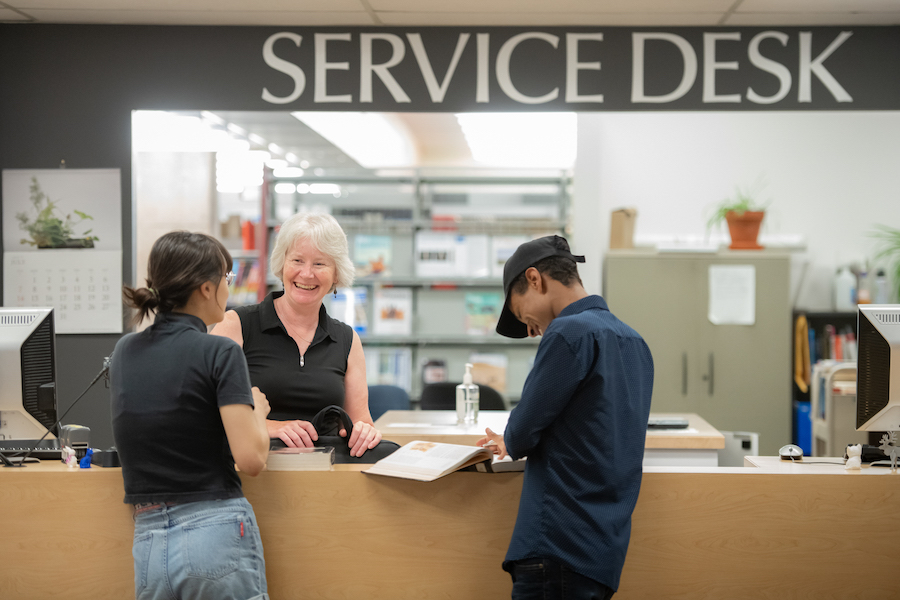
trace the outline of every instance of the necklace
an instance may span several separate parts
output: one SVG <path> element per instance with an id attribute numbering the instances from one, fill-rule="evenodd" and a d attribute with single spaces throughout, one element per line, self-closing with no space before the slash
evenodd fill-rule
<path id="1" fill-rule="evenodd" d="M 281 315 L 279 314 L 278 305 L 273 303 L 275 307 L 276 313 L 282 323 L 285 327 L 289 335 L 294 336 L 294 335 L 305 342 L 310 345 L 312 344 L 312 340 L 308 340 L 299 334 L 295 328 L 285 319 L 281 318 Z M 304 354 L 301 353 L 300 356 L 299 365 L 301 368 L 305 366 L 305 361 Z"/>

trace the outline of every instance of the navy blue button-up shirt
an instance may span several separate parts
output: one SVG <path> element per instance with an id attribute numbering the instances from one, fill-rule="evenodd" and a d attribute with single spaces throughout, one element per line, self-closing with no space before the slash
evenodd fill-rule
<path id="1" fill-rule="evenodd" d="M 503 438 L 512 458 L 528 457 L 517 519 L 504 567 L 510 569 L 509 562 L 529 558 L 551 558 L 590 578 L 617 590 L 630 536 L 632 514 L 640 488 L 643 456 L 653 381 L 653 364 L 650 350 L 640 335 L 609 312 L 606 302 L 594 294 L 568 305 L 547 327 L 537 351 L 534 366 L 525 383 L 521 400 L 511 414 Z"/>

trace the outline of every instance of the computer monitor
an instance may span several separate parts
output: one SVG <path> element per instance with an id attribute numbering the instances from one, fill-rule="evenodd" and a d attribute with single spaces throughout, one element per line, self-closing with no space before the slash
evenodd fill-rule
<path id="1" fill-rule="evenodd" d="M 859 305 L 857 333 L 858 345 L 857 374 L 857 431 L 900 431 L 900 305 Z"/>
<path id="2" fill-rule="evenodd" d="M 55 389 L 56 373 L 54 313 L 52 308 L 14 308 L 0 307 L 0 440 L 37 440 L 56 424 L 57 416 L 57 403 Z M 53 439 L 58 433 L 52 430 L 46 439 Z"/>

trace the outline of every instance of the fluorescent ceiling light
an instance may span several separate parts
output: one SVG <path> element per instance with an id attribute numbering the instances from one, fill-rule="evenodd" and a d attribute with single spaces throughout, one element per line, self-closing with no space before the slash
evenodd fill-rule
<path id="1" fill-rule="evenodd" d="M 296 186 L 292 183 L 279 183 L 275 185 L 275 193 L 282 194 L 293 194 L 296 190 Z"/>
<path id="2" fill-rule="evenodd" d="M 304 173 L 303 169 L 296 167 L 282 167 L 273 169 L 273 176 L 277 178 L 293 178 L 302 177 Z"/>
<path id="3" fill-rule="evenodd" d="M 330 184 L 317 183 L 309 185 L 309 193 L 314 194 L 331 194 L 337 196 L 339 196 L 341 192 L 339 185 L 335 184 Z"/>
<path id="4" fill-rule="evenodd" d="M 293 116 L 311 128 L 365 168 L 373 168 L 415 166 L 417 161 L 417 152 L 409 134 L 399 119 L 387 114 L 363 112 L 292 112 Z"/>
<path id="5" fill-rule="evenodd" d="M 552 168 L 568 169 L 574 166 L 577 144 L 577 117 L 575 113 L 548 113 L 461 113 L 455 115 L 459 123 L 475 161 L 484 165 L 493 167 Z"/>

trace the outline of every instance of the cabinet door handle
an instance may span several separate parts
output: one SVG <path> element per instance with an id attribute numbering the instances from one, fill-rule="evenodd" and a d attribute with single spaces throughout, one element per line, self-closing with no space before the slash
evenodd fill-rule
<path id="1" fill-rule="evenodd" d="M 714 357 L 713 353 L 709 353 L 709 369 L 708 373 L 702 376 L 703 381 L 708 381 L 708 392 L 709 396 L 712 396 L 714 392 Z"/>
<path id="2" fill-rule="evenodd" d="M 688 392 L 688 357 L 686 352 L 683 352 L 682 357 L 682 395 L 686 396 Z"/>

